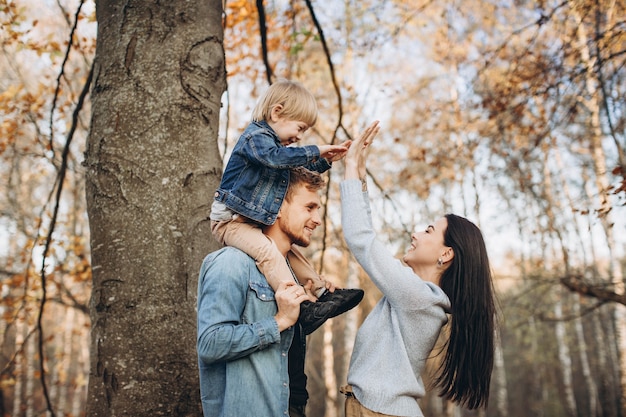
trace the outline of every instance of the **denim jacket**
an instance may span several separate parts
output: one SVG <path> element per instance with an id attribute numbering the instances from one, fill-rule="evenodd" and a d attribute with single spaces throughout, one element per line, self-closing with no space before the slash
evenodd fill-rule
<path id="1" fill-rule="evenodd" d="M 224 172 L 220 185 L 215 194 L 215 200 L 221 202 L 233 211 L 258 222 L 269 225 L 274 223 L 285 196 L 289 180 L 289 169 L 299 166 L 322 173 L 329 169 L 332 165 L 325 159 L 320 157 L 319 148 L 315 145 L 311 145 L 299 147 L 286 147 L 281 144 L 277 135 L 265 121 L 251 122 L 241 136 L 234 148 Z"/>
<path id="2" fill-rule="evenodd" d="M 226 247 L 208 255 L 204 260 L 199 276 L 197 310 L 197 349 L 199 361 L 200 389 L 204 417 L 226 417 L 251 415 L 273 417 L 283 416 L 288 417 L 289 395 L 288 353 L 293 337 L 293 327 L 280 332 L 274 318 L 277 308 L 273 291 L 257 268 L 254 260 L 241 251 L 232 247 Z"/>

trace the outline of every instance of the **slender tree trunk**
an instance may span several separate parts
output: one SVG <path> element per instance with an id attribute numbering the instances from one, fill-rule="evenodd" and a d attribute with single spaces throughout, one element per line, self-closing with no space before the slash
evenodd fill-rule
<path id="1" fill-rule="evenodd" d="M 347 375 L 349 367 L 351 353 L 353 350 L 355 340 L 359 325 L 358 321 L 361 308 L 356 308 L 345 313 L 345 319 L 346 325 L 343 337 L 343 342 L 344 352 L 346 352 L 346 357 L 343 362 L 344 366 L 342 372 L 342 377 L 341 384 L 343 385 L 347 383 Z M 358 264 L 355 260 L 351 259 L 348 262 L 348 277 L 346 283 L 346 288 L 359 288 L 360 286 L 358 278 Z"/>
<path id="2" fill-rule="evenodd" d="M 605 305 L 599 309 L 597 313 L 593 315 L 592 320 L 593 337 L 598 365 L 595 375 L 599 385 L 597 386 L 598 392 L 599 414 L 604 417 L 617 417 L 619 413 L 619 368 L 613 365 L 620 360 L 615 351 L 617 344 L 613 323 L 615 315 L 613 305 Z M 600 280 L 599 263 L 595 247 L 592 243 L 589 248 L 591 260 L 592 282 L 599 284 L 604 282 Z M 589 176 L 586 169 L 583 169 L 582 183 L 588 203 L 593 200 L 593 193 L 589 184 Z M 591 242 L 595 241 L 595 236 L 593 224 L 595 221 L 594 214 L 590 214 L 587 218 Z"/>
<path id="3" fill-rule="evenodd" d="M 556 322 L 555 326 L 556 334 L 558 355 L 561 371 L 564 396 L 564 402 L 563 406 L 567 415 L 573 417 L 577 417 L 577 407 L 574 395 L 572 361 L 569 346 L 569 341 L 563 318 L 563 305 L 567 299 L 563 294 L 564 288 L 557 288 L 556 300 L 554 308 L 554 313 Z M 546 207 L 545 214 L 548 220 L 548 233 L 556 238 L 554 244 L 555 252 L 557 245 L 561 248 L 563 267 L 560 273 L 567 275 L 570 269 L 569 264 L 569 256 L 563 236 L 566 231 L 557 223 L 557 218 L 560 218 L 560 206 L 557 198 L 554 197 L 556 191 L 553 186 L 551 173 L 548 164 L 549 153 L 545 153 L 544 172 L 543 178 L 544 192 L 543 196 L 546 203 Z M 558 267 L 553 268 L 558 270 Z"/>
<path id="4" fill-rule="evenodd" d="M 575 331 L 581 365 L 581 368 L 587 390 L 587 395 L 588 407 L 587 412 L 589 417 L 594 417 L 598 416 L 598 395 L 597 386 L 591 371 L 590 361 L 588 355 L 589 348 L 586 341 L 581 312 L 581 295 L 575 294 L 572 301 L 572 312 L 576 318 L 573 323 Z M 561 154 L 557 148 L 554 149 L 556 163 L 559 174 L 559 184 L 567 200 L 569 207 L 576 207 L 574 200 L 567 181 L 564 177 L 565 167 L 562 161 Z M 584 240 L 581 235 L 580 228 L 576 224 L 576 219 L 572 218 L 570 222 L 577 239 L 579 248 L 583 256 L 583 263 L 586 267 L 588 263 L 588 258 Z"/>
<path id="5" fill-rule="evenodd" d="M 599 415 L 597 408 L 598 403 L 597 392 L 597 388 L 594 379 L 592 375 L 587 352 L 588 348 L 585 337 L 582 318 L 580 316 L 581 312 L 580 305 L 580 294 L 574 294 L 573 306 L 572 308 L 573 314 L 577 317 L 574 321 L 576 336 L 578 343 L 578 347 L 581 364 L 582 372 L 588 393 L 587 397 L 588 403 L 588 408 L 587 415 L 590 417 L 595 417 Z"/>
<path id="6" fill-rule="evenodd" d="M 556 323 L 556 332 L 558 355 L 561 368 L 562 381 L 565 395 L 563 406 L 567 416 L 577 417 L 576 405 L 573 388 L 572 364 L 570 352 L 568 344 L 567 333 L 563 319 L 562 308 L 562 299 L 557 295 L 558 300 L 555 304 L 554 311 Z M 562 292 L 565 289 L 558 289 Z"/>
<path id="7" fill-rule="evenodd" d="M 587 33 L 582 17 L 578 13 L 573 13 L 578 25 L 577 40 L 581 54 L 581 59 L 586 71 L 586 87 L 587 99 L 583 102 L 590 113 L 589 120 L 590 126 L 589 149 L 593 164 L 597 190 L 599 219 L 605 233 L 609 254 L 610 263 L 609 268 L 609 277 L 615 287 L 615 291 L 620 294 L 625 293 L 626 279 L 622 273 L 620 264 L 615 251 L 616 246 L 613 229 L 613 223 L 611 213 L 612 208 L 609 196 L 609 181 L 607 177 L 607 169 L 606 158 L 602 144 L 603 133 L 601 126 L 601 92 L 599 86 L 599 82 L 595 68 L 598 60 L 592 56 L 588 46 L 590 37 Z M 619 357 L 619 366 L 615 366 L 619 376 L 621 391 L 619 407 L 621 414 L 626 414 L 626 363 L 626 313 L 626 307 L 617 304 L 614 309 Z M 596 13 L 603 13 L 603 10 L 596 10 Z M 578 10 L 574 6 L 572 10 Z"/>
<path id="8" fill-rule="evenodd" d="M 63 341 L 60 346 L 62 351 L 62 357 L 58 361 L 61 375 L 62 375 L 59 388 L 58 405 L 58 409 L 60 413 L 67 413 L 69 405 L 69 397 L 68 388 L 69 384 L 68 377 L 72 375 L 73 364 L 76 360 L 76 356 L 74 354 L 73 335 L 74 327 L 76 324 L 76 312 L 74 308 L 70 307 L 64 309 L 65 313 L 64 322 Z"/>
<path id="9" fill-rule="evenodd" d="M 544 407 L 548 400 L 547 387 L 544 368 L 537 365 L 533 365 L 533 371 L 532 375 L 533 379 L 531 382 L 533 387 L 535 395 L 531 396 L 536 400 L 530 408 L 529 406 L 529 414 L 537 417 L 541 417 L 545 416 Z M 530 340 L 531 340 L 531 357 L 537 357 L 542 354 L 538 344 L 539 336 L 538 327 L 534 317 L 530 316 L 528 320 Z"/>
<path id="10" fill-rule="evenodd" d="M 496 346 L 495 353 L 494 370 L 496 378 L 494 378 L 497 383 L 495 390 L 495 407 L 497 411 L 497 416 L 504 417 L 508 415 L 507 409 L 508 401 L 508 394 L 506 384 L 506 371 L 499 330 L 495 339 Z"/>
<path id="11" fill-rule="evenodd" d="M 63 413 L 63 409 L 59 407 L 60 396 L 59 389 L 61 383 L 60 378 L 60 374 L 62 366 L 64 354 L 62 349 L 63 345 L 63 338 L 64 332 L 58 331 L 58 330 L 53 333 L 52 339 L 53 353 L 50 358 L 50 366 L 47 372 L 46 378 L 50 381 L 48 387 L 48 394 L 52 405 L 55 412 Z M 51 306 L 50 309 L 53 315 L 58 314 L 58 306 Z"/>
<path id="12" fill-rule="evenodd" d="M 335 369 L 334 352 L 332 330 L 329 322 L 323 326 L 323 354 L 324 374 L 324 378 L 326 393 L 326 407 L 325 405 L 326 412 L 325 417 L 337 417 L 337 387 L 338 385 L 334 369 Z"/>
<path id="13" fill-rule="evenodd" d="M 13 396 L 13 401 L 12 416 L 17 416 L 21 415 L 21 408 L 23 404 L 22 400 L 23 396 L 23 390 L 24 384 L 23 384 L 25 373 L 24 374 L 25 353 L 25 336 L 27 333 L 27 324 L 18 316 L 15 321 L 16 330 L 15 345 L 15 350 L 17 352 L 15 359 L 15 368 L 14 372 L 15 376 L 15 382 Z"/>
<path id="14" fill-rule="evenodd" d="M 201 416 L 195 345 L 197 277 L 202 258 L 216 245 L 211 238 L 208 216 L 213 193 L 221 175 L 221 161 L 217 147 L 220 102 L 225 86 L 225 72 L 222 23 L 222 2 L 217 0 L 191 2 L 183 0 L 156 2 L 141 0 L 133 2 L 96 0 L 98 31 L 92 90 L 92 119 L 85 160 L 87 201 L 91 235 L 93 286 L 90 309 L 92 318 L 91 363 L 87 416 Z"/>
<path id="15" fill-rule="evenodd" d="M 35 389 L 36 357 L 35 353 L 37 349 L 35 344 L 38 338 L 37 336 L 33 334 L 25 341 L 25 352 L 26 376 L 25 393 L 26 402 L 25 400 L 26 407 L 25 417 L 35 417 Z"/>
<path id="16" fill-rule="evenodd" d="M 87 386 L 88 380 L 84 380 L 80 377 L 73 383 L 74 389 L 72 400 L 71 416 L 83 416 L 84 414 L 87 395 Z M 84 342 L 79 337 L 76 365 L 76 371 L 72 374 L 81 376 L 84 375 L 88 375 L 89 365 L 89 344 Z M 82 313 L 78 315 L 76 323 L 76 328 L 83 330 L 86 324 L 86 316 Z M 81 331 L 77 334 L 83 334 Z"/>
<path id="17" fill-rule="evenodd" d="M 607 348 L 604 344 L 605 333 L 603 329 L 603 324 L 599 314 L 594 314 L 592 318 L 593 339 L 597 348 L 597 355 L 596 359 L 597 363 L 597 368 L 595 374 L 599 384 L 597 387 L 598 391 L 598 412 L 600 416 L 607 417 L 615 417 L 616 415 L 612 399 L 614 397 L 606 394 L 611 392 L 611 382 L 613 379 L 609 373 L 608 377 L 603 377 L 605 368 L 607 370 L 608 360 Z M 608 402 L 606 398 L 612 398 Z"/>

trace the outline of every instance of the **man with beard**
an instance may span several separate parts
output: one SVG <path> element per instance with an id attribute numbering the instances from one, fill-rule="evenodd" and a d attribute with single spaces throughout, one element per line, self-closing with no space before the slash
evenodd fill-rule
<path id="1" fill-rule="evenodd" d="M 306 403 L 306 378 L 303 372 L 304 348 L 302 329 L 294 330 L 300 311 L 300 303 L 309 299 L 310 284 L 303 287 L 294 282 L 285 282 L 274 292 L 258 269 L 253 258 L 233 247 L 225 247 L 206 256 L 201 269 L 198 287 L 198 324 L 197 347 L 199 359 L 200 385 L 204 417 L 221 417 L 251 415 L 268 416 L 288 416 L 290 404 L 290 371 L 288 362 L 294 333 L 299 333 L 297 342 L 300 353 L 290 356 L 301 358 L 303 363 L 291 364 L 291 371 L 301 375 L 293 378 L 301 390 L 304 382 L 304 396 L 298 395 Z M 293 244 L 305 247 L 309 245 L 313 231 L 321 224 L 319 190 L 325 185 L 322 177 L 317 173 L 301 168 L 291 169 L 288 190 L 275 223 L 262 230 L 285 257 Z M 334 285 L 326 283 L 327 289 L 334 292 Z M 304 408 L 303 404 L 291 404 L 293 414 L 295 405 Z"/>

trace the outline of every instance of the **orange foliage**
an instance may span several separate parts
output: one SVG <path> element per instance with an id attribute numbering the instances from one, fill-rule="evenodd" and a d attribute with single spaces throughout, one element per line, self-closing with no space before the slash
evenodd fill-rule
<path id="1" fill-rule="evenodd" d="M 64 330 L 68 309 L 77 309 L 82 316 L 86 313 L 91 283 L 91 272 L 82 176 L 78 161 L 82 160 L 87 119 L 82 119 L 70 152 L 68 174 L 64 182 L 63 199 L 46 259 L 41 258 L 55 203 L 54 195 L 61 154 L 77 96 L 86 77 L 95 48 L 93 3 L 87 2 L 76 33 L 72 38 L 72 50 L 63 69 L 65 75 L 57 82 L 69 40 L 69 27 L 65 17 L 72 21 L 73 16 L 60 13 L 61 7 L 76 8 L 76 1 L 60 2 L 49 8 L 34 0 L 0 1 L 0 28 L 3 59 L 0 63 L 3 83 L 0 92 L 0 176 L 4 179 L 0 185 L 0 290 L 2 294 L 0 333 L 2 340 L 0 384 L 8 389 L 3 392 L 3 398 L 22 405 L 27 397 L 41 400 L 41 392 L 24 392 L 24 381 L 39 377 L 38 373 L 27 374 L 27 369 L 38 368 L 38 355 L 29 356 L 41 337 L 46 349 L 62 352 L 68 346 L 58 346 L 60 339 L 53 337 Z M 54 355 L 44 364 L 47 375 L 74 381 L 85 380 L 86 361 L 77 366 L 76 359 L 59 361 Z M 41 271 L 44 264 L 47 277 L 47 303 L 42 321 L 44 328 L 43 338 L 35 328 L 42 300 Z M 80 335 L 72 344 L 72 349 L 82 349 L 88 342 L 89 319 L 85 316 L 76 321 L 79 326 L 75 329 Z M 71 362 L 71 376 L 63 367 Z M 74 383 L 79 391 L 85 385 Z"/>

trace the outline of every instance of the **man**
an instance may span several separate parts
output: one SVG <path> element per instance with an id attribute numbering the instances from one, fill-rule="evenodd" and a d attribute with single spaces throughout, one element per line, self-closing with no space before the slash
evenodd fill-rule
<path id="1" fill-rule="evenodd" d="M 207 256 L 201 268 L 198 287 L 198 333 L 197 346 L 199 362 L 201 397 L 205 417 L 256 416 L 289 416 L 290 383 L 288 359 L 294 333 L 294 325 L 298 319 L 300 303 L 308 299 L 306 292 L 311 288 L 283 282 L 275 293 L 257 268 L 254 260 L 238 249 L 226 247 Z M 321 204 L 318 192 L 325 184 L 319 174 L 300 168 L 291 171 L 288 190 L 275 223 L 262 230 L 276 245 L 280 252 L 286 256 L 292 244 L 308 247 L 313 232 L 321 223 L 319 212 Z M 304 355 L 304 337 L 299 337 L 302 363 L 297 366 L 302 371 Z M 335 289 L 328 283 L 330 291 Z"/>

